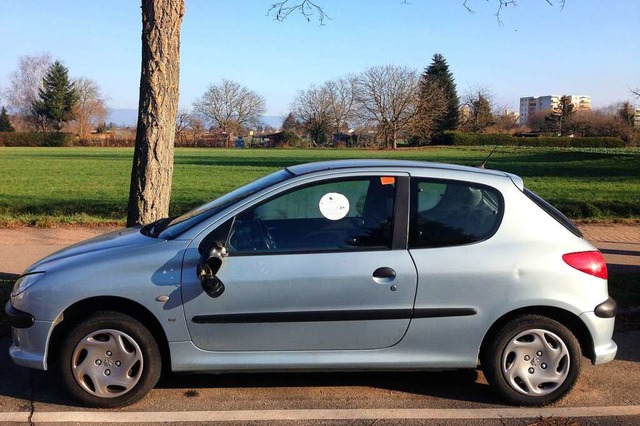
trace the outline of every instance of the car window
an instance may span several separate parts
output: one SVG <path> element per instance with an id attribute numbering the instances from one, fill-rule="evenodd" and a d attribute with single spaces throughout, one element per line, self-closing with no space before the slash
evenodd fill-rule
<path id="1" fill-rule="evenodd" d="M 299 188 L 278 196 L 245 211 L 236 217 L 227 242 L 227 248 L 230 254 L 241 254 L 324 251 L 370 249 L 390 249 L 392 240 L 392 230 L 396 183 L 395 177 L 376 177 L 355 178 L 328 181 Z"/>
<path id="2" fill-rule="evenodd" d="M 452 246 L 472 243 L 484 240 L 490 237 L 496 230 L 502 217 L 503 207 L 502 197 L 498 191 L 490 187 L 465 182 L 449 181 L 435 181 L 423 179 L 412 179 L 411 196 L 412 201 L 409 242 L 410 248 L 423 248 Z"/>

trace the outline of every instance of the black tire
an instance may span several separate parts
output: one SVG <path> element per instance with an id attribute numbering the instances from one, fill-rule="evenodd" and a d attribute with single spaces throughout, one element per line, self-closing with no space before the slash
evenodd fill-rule
<path id="1" fill-rule="evenodd" d="M 96 313 L 85 319 L 70 330 L 61 347 L 58 368 L 62 381 L 71 395 L 87 406 L 103 408 L 118 407 L 129 405 L 142 399 L 157 383 L 161 372 L 161 355 L 156 341 L 147 328 L 134 318 L 118 312 L 103 311 Z"/>
<path id="2" fill-rule="evenodd" d="M 506 324 L 492 336 L 480 361 L 486 378 L 498 394 L 511 404 L 523 406 L 540 406 L 549 404 L 565 396 L 575 385 L 581 370 L 581 353 L 580 346 L 575 336 L 562 324 L 547 317 L 536 315 L 523 315 L 512 320 Z"/>

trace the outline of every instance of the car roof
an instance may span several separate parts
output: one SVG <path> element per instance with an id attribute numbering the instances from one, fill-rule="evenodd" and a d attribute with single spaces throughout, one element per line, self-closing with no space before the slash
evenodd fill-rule
<path id="1" fill-rule="evenodd" d="M 365 168 L 396 168 L 404 170 L 411 169 L 430 169 L 447 170 L 477 173 L 506 177 L 511 175 L 507 173 L 495 170 L 488 170 L 477 167 L 464 166 L 442 163 L 419 161 L 377 159 L 352 159 L 348 160 L 338 160 L 307 163 L 288 167 L 285 169 L 297 176 L 330 170 Z"/>

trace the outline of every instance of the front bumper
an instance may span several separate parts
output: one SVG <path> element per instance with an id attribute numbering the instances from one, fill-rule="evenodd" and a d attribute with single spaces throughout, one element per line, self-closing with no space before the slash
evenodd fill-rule
<path id="1" fill-rule="evenodd" d="M 35 320 L 33 316 L 25 312 L 15 309 L 8 301 L 5 307 L 5 312 L 10 324 L 14 328 L 19 328 L 21 329 L 30 327 L 34 324 Z"/>
<path id="2" fill-rule="evenodd" d="M 7 303 L 5 311 L 12 326 L 12 344 L 9 349 L 9 353 L 13 362 L 18 365 L 30 368 L 42 370 L 47 370 L 47 366 L 46 357 L 49 337 L 54 323 L 50 321 L 36 321 L 30 314 L 17 310 Z"/>

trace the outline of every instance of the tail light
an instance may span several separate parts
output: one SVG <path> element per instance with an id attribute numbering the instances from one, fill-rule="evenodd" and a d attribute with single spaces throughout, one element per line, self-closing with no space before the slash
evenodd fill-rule
<path id="1" fill-rule="evenodd" d="M 598 251 L 588 251 L 586 252 L 571 253 L 563 255 L 563 260 L 570 266 L 585 273 L 589 274 L 602 279 L 607 279 L 608 275 L 606 263 L 603 255 Z"/>

